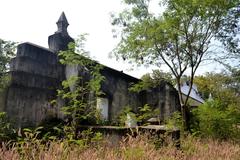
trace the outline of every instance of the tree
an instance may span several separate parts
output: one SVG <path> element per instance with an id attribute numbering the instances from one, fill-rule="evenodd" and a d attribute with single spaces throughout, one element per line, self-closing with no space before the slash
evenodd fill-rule
<path id="1" fill-rule="evenodd" d="M 0 39 L 0 88 L 3 88 L 6 84 L 6 78 L 7 80 L 6 75 L 7 71 L 9 71 L 9 64 L 10 60 L 15 54 L 16 43 L 15 42 L 7 41 Z"/>
<path id="2" fill-rule="evenodd" d="M 113 15 L 113 19 L 112 24 L 120 28 L 121 38 L 120 42 L 113 52 L 116 57 L 126 59 L 131 63 L 134 62 L 138 64 L 153 65 L 160 67 L 163 64 L 167 66 L 176 79 L 176 83 L 179 94 L 179 98 L 181 105 L 181 111 L 183 119 L 183 125 L 186 130 L 187 128 L 187 105 L 195 74 L 201 62 L 211 54 L 210 45 L 213 40 L 218 37 L 223 28 L 229 24 L 223 23 L 230 10 L 238 5 L 239 0 L 204 0 L 173 0 L 159 1 L 165 8 L 165 10 L 160 16 L 150 12 L 150 4 L 151 0 L 124 0 L 124 2 L 129 8 L 117 15 Z M 181 85 L 181 79 L 187 70 L 190 72 L 190 89 L 186 99 L 184 100 L 180 89 Z"/>
<path id="3" fill-rule="evenodd" d="M 223 63 L 227 62 L 225 61 L 226 59 L 235 60 L 237 59 L 239 63 L 240 60 L 240 41 L 239 37 L 240 31 L 240 2 L 238 2 L 238 5 L 229 10 L 228 14 L 225 16 L 223 21 L 222 22 L 224 26 L 219 32 L 217 37 L 222 43 L 224 47 L 225 47 L 228 54 L 225 54 L 223 57 L 217 58 L 217 61 L 221 61 L 219 62 Z M 237 65 L 239 68 L 239 64 Z"/>
<path id="4" fill-rule="evenodd" d="M 239 99 L 240 94 L 239 85 L 240 87 L 240 82 L 239 69 L 238 71 L 234 71 L 229 73 L 223 73 L 225 72 L 219 73 L 206 73 L 205 75 L 197 76 L 195 77 L 194 82 L 198 87 L 199 92 L 202 94 L 203 98 L 208 99 L 210 94 L 212 95 L 212 98 L 222 103 L 225 108 L 227 108 L 227 106 L 232 105 L 239 106 L 240 104 L 240 97 Z"/>
<path id="5" fill-rule="evenodd" d="M 77 131 L 79 124 L 87 123 L 88 124 L 96 124 L 98 119 L 100 118 L 96 108 L 96 97 L 102 95 L 101 88 L 101 83 L 104 79 L 100 72 L 102 70 L 103 66 L 95 61 L 91 60 L 87 55 L 89 53 L 85 51 L 84 46 L 85 39 L 85 35 L 81 35 L 75 42 L 76 43 L 71 42 L 68 46 L 68 50 L 60 51 L 59 55 L 61 63 L 67 66 L 76 66 L 79 70 L 80 74 L 74 75 L 70 77 L 62 82 L 62 89 L 57 90 L 59 96 L 64 102 L 64 106 L 62 106 L 63 113 L 66 115 L 68 122 L 69 128 L 76 134 L 72 136 L 77 136 Z M 56 103 L 56 100 L 54 100 L 53 103 Z"/>
<path id="6" fill-rule="evenodd" d="M 167 72 L 164 72 L 160 70 L 153 70 L 151 74 L 149 73 L 146 74 L 141 77 L 141 81 L 132 85 L 129 89 L 130 91 L 139 93 L 140 92 L 144 90 L 145 90 L 159 86 L 162 82 L 172 84 L 170 85 L 174 85 L 174 80 L 171 73 Z"/>

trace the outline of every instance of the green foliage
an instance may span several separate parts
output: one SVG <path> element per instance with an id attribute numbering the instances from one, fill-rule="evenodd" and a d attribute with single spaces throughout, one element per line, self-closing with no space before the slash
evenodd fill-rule
<path id="1" fill-rule="evenodd" d="M 103 136 L 102 133 L 98 132 L 93 132 L 91 128 L 90 129 L 84 130 L 82 131 L 80 135 L 81 141 L 82 141 L 84 146 L 88 146 L 89 144 L 93 144 L 98 145 L 96 144 L 103 140 Z"/>
<path id="2" fill-rule="evenodd" d="M 0 78 L 0 93 L 6 89 L 9 85 L 10 80 L 11 80 L 9 75 L 8 75 L 4 73 L 3 73 L 1 77 Z"/>
<path id="3" fill-rule="evenodd" d="M 8 118 L 6 113 L 4 112 L 0 112 L 0 142 L 11 140 L 15 137 L 14 133 L 15 134 L 13 127 L 10 122 Z"/>
<path id="4" fill-rule="evenodd" d="M 133 120 L 137 122 L 137 118 L 135 113 L 133 112 L 131 107 L 129 106 L 125 106 L 120 113 L 118 117 L 118 122 L 117 123 L 121 126 L 125 126 L 126 121 L 127 119 L 127 115 L 129 115 Z"/>
<path id="5" fill-rule="evenodd" d="M 176 128 L 180 129 L 180 131 L 183 131 L 182 124 L 182 117 L 180 112 L 174 112 L 172 116 L 170 117 L 168 117 L 170 118 L 166 120 L 166 124 L 167 128 L 171 130 L 171 129 L 175 129 Z"/>
<path id="6" fill-rule="evenodd" d="M 59 147 L 64 149 L 71 148 L 71 149 L 76 148 L 83 150 L 89 148 L 87 147 L 93 146 L 97 148 L 99 143 L 102 141 L 102 134 L 98 132 L 94 133 L 91 129 L 85 130 L 80 133 L 78 139 L 74 138 L 69 134 L 72 132 L 65 132 L 66 136 L 65 135 L 64 139 L 59 139 L 59 137 L 46 135 L 42 136 L 41 135 L 44 128 L 42 127 L 38 127 L 33 129 L 25 128 L 23 130 L 19 130 L 18 133 L 17 141 L 13 142 L 12 141 L 8 147 L 12 147 L 11 146 L 15 147 L 18 154 L 21 159 L 35 159 L 38 157 L 40 157 L 40 153 L 44 151 L 49 150 L 50 145 L 55 143 L 59 144 Z M 66 159 L 63 157 L 67 155 L 63 155 L 64 156 L 60 158 Z M 64 153 L 67 154 L 68 152 Z M 64 126 L 67 127 L 69 126 Z"/>
<path id="7" fill-rule="evenodd" d="M 39 135 L 41 132 L 42 127 L 39 127 L 35 129 L 24 128 L 23 130 L 19 129 L 17 138 L 16 142 L 13 143 L 13 146 L 16 146 L 19 154 L 22 159 L 28 159 L 26 158 L 33 159 L 34 159 L 34 156 L 32 154 L 35 149 L 37 150 L 37 152 L 36 156 L 37 156 L 41 148 L 44 146 L 42 142 L 43 142 Z"/>
<path id="8" fill-rule="evenodd" d="M 229 54 L 227 54 L 225 58 L 221 60 L 222 59 L 217 59 L 224 63 L 227 62 L 223 60 L 226 58 L 229 58 L 233 60 L 235 60 L 237 59 L 239 63 L 240 58 L 240 54 L 239 35 L 239 31 L 240 13 L 239 11 L 240 3 L 238 2 L 237 6 L 232 8 L 227 14 L 222 21 L 225 27 L 218 33 L 218 38 L 226 48 Z M 235 64 L 231 64 L 231 62 L 230 61 L 230 65 L 233 65 Z M 239 64 L 236 65 L 239 67 Z"/>
<path id="9" fill-rule="evenodd" d="M 7 41 L 0 39 L 0 73 L 3 74 L 1 73 L 5 73 L 7 72 L 9 68 L 9 64 L 10 60 L 15 54 L 14 51 L 15 53 L 16 44 L 15 42 Z"/>
<path id="10" fill-rule="evenodd" d="M 211 49 L 211 43 L 219 37 L 219 33 L 222 32 L 228 33 L 232 30 L 223 30 L 231 26 L 233 26 L 230 21 L 226 21 L 226 18 L 230 11 L 239 5 L 239 0 L 232 0 L 228 1 L 222 0 L 164 0 L 166 1 L 159 0 L 160 5 L 162 5 L 166 8 L 162 14 L 152 13 L 150 8 L 151 0 L 124 0 L 123 2 L 129 7 L 127 9 L 117 15 L 113 15 L 113 20 L 112 24 L 120 28 L 121 41 L 120 42 L 113 52 L 116 57 L 126 59 L 131 63 L 157 66 L 166 65 L 169 69 L 176 79 L 176 83 L 180 92 L 179 97 L 183 119 L 183 125 L 187 128 L 186 117 L 188 98 L 189 94 L 184 101 L 180 88 L 182 76 L 189 70 L 190 76 L 190 88 L 191 88 L 194 76 L 199 66 L 204 58 L 218 57 L 219 56 L 218 52 L 213 54 L 213 50 Z M 232 15 L 239 15 L 235 13 Z M 233 35 L 228 38 L 234 37 Z"/>
<path id="11" fill-rule="evenodd" d="M 90 129 L 86 129 L 79 131 L 78 130 L 76 134 L 76 128 L 74 126 L 66 125 L 65 125 L 61 131 L 62 132 L 64 133 L 64 137 L 63 141 L 68 143 L 69 144 L 77 145 L 78 146 L 84 148 L 88 147 L 88 146 L 93 144 L 97 145 L 98 143 L 102 141 L 103 137 L 102 138 L 102 133 L 98 132 L 93 132 L 91 128 Z"/>
<path id="12" fill-rule="evenodd" d="M 139 107 L 139 110 L 137 116 L 137 122 L 141 124 L 142 125 L 146 125 L 148 124 L 147 120 L 149 120 L 151 118 L 156 118 L 156 116 L 159 120 L 160 113 L 160 109 L 158 108 L 154 109 L 150 106 L 147 104 L 146 103 L 143 107 Z"/>
<path id="13" fill-rule="evenodd" d="M 211 94 L 214 99 L 219 100 L 226 105 L 234 103 L 235 104 L 240 103 L 239 98 L 239 92 L 240 94 L 239 88 L 240 84 L 239 77 L 236 71 L 235 72 L 231 74 L 223 73 L 207 73 L 204 75 L 195 77 L 194 82 L 198 87 L 199 92 L 201 93 L 204 99 L 208 99 L 210 94 Z"/>
<path id="14" fill-rule="evenodd" d="M 7 41 L 0 39 L 0 91 L 6 87 L 9 81 L 9 78 L 7 74 L 6 74 L 9 70 L 9 64 L 10 60 L 15 54 L 16 43 L 15 42 Z"/>
<path id="15" fill-rule="evenodd" d="M 193 131 L 196 132 L 205 137 L 219 138 L 222 139 L 239 139 L 240 130 L 239 126 L 240 122 L 240 109 L 236 106 L 231 106 L 225 107 L 224 104 L 219 101 L 215 100 L 216 101 L 212 100 L 213 101 L 209 101 L 202 105 L 192 111 L 193 114 L 195 119 L 193 121 Z"/>
<path id="16" fill-rule="evenodd" d="M 75 124 L 76 125 L 84 122 L 94 123 L 94 117 L 96 109 L 93 100 L 89 100 L 89 96 L 90 89 L 85 86 L 86 84 L 83 86 L 79 77 L 72 77 L 62 83 L 63 85 L 63 89 L 65 90 L 58 90 L 58 96 L 65 100 L 65 104 L 62 108 L 62 110 L 66 116 L 70 118 L 69 120 L 71 121 L 73 120 Z M 74 89 L 73 91 L 69 90 L 69 87 L 73 85 L 74 83 Z"/>
<path id="17" fill-rule="evenodd" d="M 114 52 L 117 57 L 122 57 L 138 64 L 157 65 L 164 63 L 169 67 L 175 76 L 181 76 L 185 72 L 186 68 L 197 68 L 202 59 L 203 55 L 207 53 L 211 39 L 218 36 L 218 33 L 231 24 L 229 23 L 223 23 L 229 11 L 238 5 L 238 0 L 225 1 L 223 0 L 210 0 L 206 1 L 194 0 L 174 0 L 160 1 L 158 2 L 166 8 L 163 14 L 158 15 L 155 13 L 151 13 L 150 6 L 151 0 L 131 1 L 125 0 L 124 3 L 130 7 L 117 15 L 113 15 L 113 25 L 117 25 L 121 30 L 121 41 Z"/>
<path id="18" fill-rule="evenodd" d="M 229 73 L 208 73 L 202 76 L 197 76 L 194 80 L 195 84 L 197 84 L 199 91 L 205 99 L 208 99 L 210 94 L 212 95 L 212 99 L 210 99 L 204 104 L 198 108 L 193 110 L 192 115 L 193 113 L 192 120 L 192 132 L 199 134 L 206 137 L 222 138 L 239 139 L 239 134 L 240 130 L 238 126 L 239 126 L 240 122 L 240 110 L 239 87 L 240 83 L 239 79 L 238 70 L 235 70 Z"/>
<path id="19" fill-rule="evenodd" d="M 23 145 L 27 143 L 35 144 L 35 143 L 39 144 L 41 140 L 39 136 L 43 127 L 38 127 L 34 129 L 26 128 L 22 129 L 24 130 L 19 129 L 18 134 L 17 140 L 18 144 L 22 144 L 20 145 L 24 144 Z"/>
<path id="20" fill-rule="evenodd" d="M 146 74 L 141 77 L 141 81 L 140 81 L 137 83 L 132 85 L 129 89 L 129 91 L 133 92 L 137 92 L 138 93 L 145 90 L 152 88 L 153 88 L 158 84 L 155 84 L 153 80 L 150 75 L 151 74 Z"/>
<path id="21" fill-rule="evenodd" d="M 80 124 L 94 124 L 99 123 L 99 114 L 96 108 L 96 97 L 104 94 L 101 91 L 101 84 L 104 79 L 100 72 L 104 67 L 97 62 L 90 59 L 87 55 L 87 53 L 84 48 L 85 35 L 81 35 L 79 39 L 75 43 L 71 43 L 68 45 L 69 49 L 65 51 L 60 51 L 59 56 L 61 57 L 60 62 L 68 67 L 76 67 L 79 71 L 77 75 L 73 75 L 66 80 L 62 82 L 62 89 L 58 89 L 58 96 L 64 100 L 64 105 L 62 109 L 67 118 L 68 129 L 67 127 L 66 130 L 69 134 L 71 133 L 75 136 L 72 138 L 77 138 L 77 129 Z"/>
<path id="22" fill-rule="evenodd" d="M 129 91 L 133 92 L 137 92 L 138 93 L 142 91 L 150 89 L 156 87 L 162 83 L 169 83 L 173 85 L 174 83 L 174 81 L 172 77 L 171 73 L 167 72 L 164 72 L 160 70 L 153 70 L 153 72 L 151 74 L 149 73 L 146 74 L 141 77 L 141 81 L 140 81 L 137 83 L 132 85 L 129 89 Z"/>
<path id="23" fill-rule="evenodd" d="M 60 139 L 64 137 L 64 132 L 63 130 L 65 123 L 63 120 L 55 117 L 49 117 L 47 118 L 41 122 L 41 123 L 37 126 L 42 127 L 41 132 L 39 135 L 39 137 L 43 139 L 45 141 L 56 139 Z"/>
<path id="24" fill-rule="evenodd" d="M 127 106 L 123 108 L 123 109 L 120 113 L 118 118 L 120 127 L 121 126 L 124 126 L 126 122 L 127 118 L 127 115 L 129 115 L 133 121 L 137 122 L 140 125 L 148 125 L 148 124 L 147 120 L 154 117 L 158 117 L 159 119 L 160 111 L 157 107 L 157 109 L 153 109 L 152 107 L 147 104 L 146 103 L 143 107 L 139 107 L 138 110 L 138 112 L 136 113 L 133 112 L 131 107 Z"/>
<path id="25" fill-rule="evenodd" d="M 130 147 L 125 150 L 124 149 L 124 153 L 123 156 L 124 154 L 124 159 L 141 159 L 144 155 L 144 151 L 141 147 L 137 146 L 135 147 L 130 148 L 132 147 Z"/>

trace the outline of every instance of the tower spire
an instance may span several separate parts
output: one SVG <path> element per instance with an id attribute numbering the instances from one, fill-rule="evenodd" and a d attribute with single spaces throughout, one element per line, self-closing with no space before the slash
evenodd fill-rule
<path id="1" fill-rule="evenodd" d="M 49 49 L 56 53 L 60 51 L 60 50 L 64 50 L 68 49 L 68 46 L 69 42 L 74 42 L 74 40 L 68 35 L 67 28 L 69 24 L 67 20 L 64 12 L 62 12 L 61 15 L 56 23 L 58 28 L 58 29 L 54 34 L 49 36 L 48 39 Z"/>
<path id="2" fill-rule="evenodd" d="M 61 33 L 67 35 L 68 35 L 67 28 L 69 24 L 66 17 L 64 12 L 62 12 L 62 13 L 57 22 L 56 22 L 58 29 L 56 32 L 57 33 Z"/>

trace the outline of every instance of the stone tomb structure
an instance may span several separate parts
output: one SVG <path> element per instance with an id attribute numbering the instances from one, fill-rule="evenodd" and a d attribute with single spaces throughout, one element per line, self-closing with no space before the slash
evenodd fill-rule
<path id="1" fill-rule="evenodd" d="M 46 118 L 51 117 L 63 118 L 60 109 L 61 104 L 57 107 L 51 105 L 50 101 L 56 98 L 56 89 L 60 87 L 61 81 L 73 75 L 81 75 L 80 70 L 81 66 L 65 66 L 60 63 L 57 55 L 58 51 L 67 49 L 68 42 L 74 42 L 67 32 L 68 22 L 64 13 L 62 13 L 57 23 L 58 30 L 52 35 L 48 37 L 49 48 L 45 48 L 28 42 L 17 45 L 17 56 L 11 60 L 10 67 L 10 75 L 11 79 L 10 84 L 5 94 L 4 106 L 0 106 L 1 110 L 6 112 L 11 119 L 15 121 L 17 127 L 33 126 L 37 125 Z M 167 83 L 162 83 L 157 87 L 138 93 L 133 93 L 128 90 L 130 84 L 139 82 L 140 80 L 131 76 L 108 67 L 104 66 L 102 73 L 106 80 L 102 84 L 102 90 L 106 96 L 97 98 L 97 106 L 102 109 L 102 114 L 105 119 L 109 121 L 113 121 L 126 105 L 132 107 L 133 111 L 137 112 L 138 108 L 146 104 L 148 104 L 155 108 L 160 108 L 160 116 L 162 120 L 169 116 L 175 111 L 179 110 L 178 94 L 174 87 Z"/>

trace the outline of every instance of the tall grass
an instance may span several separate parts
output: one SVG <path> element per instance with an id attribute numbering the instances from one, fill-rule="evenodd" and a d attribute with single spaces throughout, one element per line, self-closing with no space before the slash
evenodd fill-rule
<path id="1" fill-rule="evenodd" d="M 134 138 L 130 136 L 126 138 L 121 140 L 118 145 L 114 144 L 114 146 L 108 139 L 98 142 L 87 145 L 79 145 L 71 143 L 65 140 L 61 141 L 53 141 L 43 144 L 36 142 L 37 143 L 30 142 L 26 142 L 22 144 L 16 144 L 9 147 L 3 143 L 0 148 L 0 160 L 17 160 L 21 159 L 26 160 L 34 159 L 39 160 L 102 160 L 100 159 L 109 160 L 176 160 L 212 160 L 240 160 L 240 145 L 233 142 L 221 141 L 214 140 L 208 139 L 199 139 L 191 137 L 188 137 L 183 140 L 181 144 L 181 149 L 178 149 L 172 144 L 158 148 L 150 141 L 148 140 L 146 135 L 140 135 Z"/>

